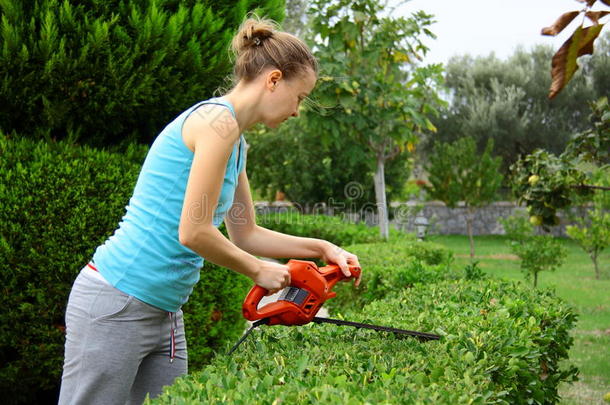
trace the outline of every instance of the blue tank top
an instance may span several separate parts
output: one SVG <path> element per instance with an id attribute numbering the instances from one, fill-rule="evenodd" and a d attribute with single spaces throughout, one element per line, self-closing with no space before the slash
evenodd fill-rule
<path id="1" fill-rule="evenodd" d="M 184 143 L 182 137 L 182 127 L 185 120 L 201 104 L 219 104 L 228 107 L 235 118 L 235 111 L 229 102 L 221 98 L 213 98 L 196 104 L 183 112 L 163 129 L 151 146 L 142 167 L 132 196 L 126 208 L 126 212 L 113 235 L 97 248 L 92 258 L 98 270 L 108 282 L 120 290 L 154 306 L 170 312 L 176 312 L 187 300 L 199 278 L 204 259 L 192 250 L 180 243 L 178 230 L 187 183 L 194 154 Z M 228 160 L 218 204 L 213 217 L 214 227 L 220 226 L 233 202 L 234 195 L 238 182 L 238 174 L 244 169 L 246 162 L 246 141 L 241 134 Z"/>

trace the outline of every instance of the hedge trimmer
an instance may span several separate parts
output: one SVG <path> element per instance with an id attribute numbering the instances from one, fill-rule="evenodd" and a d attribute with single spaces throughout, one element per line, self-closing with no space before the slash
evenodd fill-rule
<path id="1" fill-rule="evenodd" d="M 361 272 L 360 268 L 356 266 L 349 266 L 350 276 L 345 276 L 338 265 L 334 264 L 319 268 L 314 262 L 293 259 L 287 263 L 291 277 L 291 285 L 283 290 L 277 301 L 267 304 L 260 308 L 258 306 L 261 300 L 269 291 L 257 285 L 251 289 L 244 301 L 242 310 L 245 318 L 254 322 L 246 332 L 230 351 L 229 356 L 240 345 L 255 328 L 261 325 L 283 325 L 288 326 L 303 325 L 310 322 L 321 323 L 329 323 L 337 325 L 354 327 L 394 333 L 398 335 L 417 337 L 420 341 L 437 340 L 441 337 L 433 334 L 382 326 L 314 316 L 326 300 L 335 297 L 336 293 L 331 290 L 337 282 L 359 277 Z"/>

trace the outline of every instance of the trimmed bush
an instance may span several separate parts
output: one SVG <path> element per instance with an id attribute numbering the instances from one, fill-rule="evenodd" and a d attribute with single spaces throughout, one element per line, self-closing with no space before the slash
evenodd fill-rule
<path id="1" fill-rule="evenodd" d="M 347 222 L 338 217 L 322 215 L 303 215 L 295 210 L 289 212 L 257 215 L 257 223 L 261 226 L 279 232 L 297 236 L 303 236 L 327 240 L 341 247 L 358 243 L 369 243 L 382 241 L 377 227 L 370 227 L 363 223 L 357 224 Z M 412 239 L 413 237 L 395 229 L 390 229 L 390 239 Z"/>
<path id="2" fill-rule="evenodd" d="M 231 70 L 228 47 L 233 34 L 248 11 L 255 10 L 260 14 L 281 21 L 284 15 L 284 0 L 198 1 L 184 0 L 70 1 L 40 0 L 33 2 L 7 0 L 0 3 L 2 26 L 0 33 L 0 106 L 0 129 L 46 140 L 67 138 L 94 146 L 114 145 L 125 140 L 137 140 L 142 143 L 150 143 L 166 123 L 187 107 L 211 96 Z"/>
<path id="3" fill-rule="evenodd" d="M 46 144 L 22 139 L 17 141 L 0 134 L 0 254 L 0 283 L 3 292 L 0 298 L 0 389 L 9 403 L 37 403 L 40 391 L 51 391 L 59 385 L 63 362 L 65 308 L 71 286 L 78 272 L 91 258 L 95 249 L 113 233 L 124 213 L 146 153 L 147 147 L 130 147 L 126 153 L 119 155 L 84 147 L 71 147 L 62 142 Z M 237 273 L 206 262 L 191 300 L 184 307 L 191 365 L 200 366 L 210 358 L 214 349 L 240 336 L 246 324 L 241 314 L 241 303 L 251 284 L 247 278 Z"/>
<path id="4" fill-rule="evenodd" d="M 566 357 L 573 340 L 568 333 L 577 320 L 571 308 L 549 291 L 535 291 L 516 283 L 488 280 L 476 281 L 444 281 L 402 291 L 396 298 L 375 301 L 360 311 L 346 310 L 346 318 L 350 320 L 439 333 L 442 340 L 422 343 L 412 338 L 399 338 L 391 334 L 340 326 L 310 324 L 298 327 L 262 326 L 231 356 L 220 355 L 200 372 L 181 378 L 160 397 L 146 403 L 165 404 L 227 403 L 240 404 L 296 403 L 301 404 L 325 403 L 376 404 L 454 404 L 461 403 L 484 404 L 551 404 L 558 400 L 557 387 L 561 381 L 573 381 L 577 371 L 573 366 L 558 363 Z"/>
<path id="5" fill-rule="evenodd" d="M 463 273 L 452 269 L 453 253 L 439 244 L 428 242 L 420 242 L 406 237 L 382 243 L 355 244 L 344 248 L 357 255 L 363 271 L 361 284 L 357 289 L 353 287 L 353 283 L 338 283 L 333 290 L 337 292 L 337 297 L 325 302 L 324 307 L 331 312 L 343 307 L 360 308 L 375 300 L 383 298 L 390 294 L 412 287 L 416 283 L 428 283 L 446 279 L 454 279 L 463 277 Z"/>

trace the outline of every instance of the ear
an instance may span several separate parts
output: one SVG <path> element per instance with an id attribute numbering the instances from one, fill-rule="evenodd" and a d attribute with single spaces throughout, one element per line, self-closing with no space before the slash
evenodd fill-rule
<path id="1" fill-rule="evenodd" d="M 282 72 L 278 69 L 273 69 L 267 74 L 266 83 L 266 88 L 270 90 L 270 91 L 274 91 L 279 82 L 282 78 L 283 76 Z"/>

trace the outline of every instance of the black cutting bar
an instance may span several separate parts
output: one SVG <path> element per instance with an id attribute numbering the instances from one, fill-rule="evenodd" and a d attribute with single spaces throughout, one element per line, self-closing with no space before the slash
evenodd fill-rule
<path id="1" fill-rule="evenodd" d="M 359 328 L 373 329 L 373 330 L 389 332 L 416 337 L 422 340 L 439 340 L 440 336 L 438 335 L 415 331 L 399 329 L 395 328 L 348 321 L 342 320 L 318 317 L 314 317 L 312 321 L 318 323 L 329 323 L 337 325 L 348 326 Z"/>
<path id="2" fill-rule="evenodd" d="M 342 320 L 319 317 L 314 317 L 312 321 L 316 323 L 328 323 L 343 326 L 350 326 L 360 328 L 370 329 L 415 337 L 421 341 L 434 340 L 439 340 L 440 336 L 438 335 L 415 331 L 399 329 L 395 328 L 348 321 Z M 270 318 L 264 318 L 254 322 L 252 325 L 233 347 L 227 355 L 231 355 L 256 327 L 264 324 L 268 324 Z"/>
<path id="3" fill-rule="evenodd" d="M 251 327 L 247 330 L 229 352 L 228 355 L 231 355 L 235 350 L 247 337 L 255 328 L 263 324 L 267 324 L 269 320 L 269 318 L 264 318 L 254 322 Z"/>

